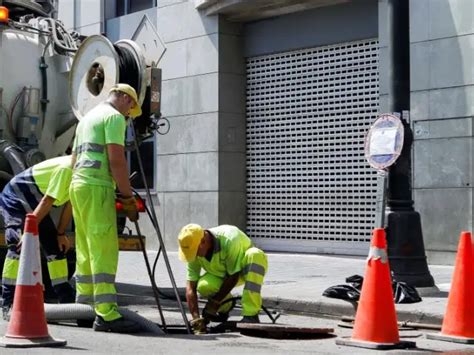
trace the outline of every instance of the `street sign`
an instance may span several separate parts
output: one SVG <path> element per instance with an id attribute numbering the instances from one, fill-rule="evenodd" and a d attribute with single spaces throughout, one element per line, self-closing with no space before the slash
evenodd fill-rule
<path id="1" fill-rule="evenodd" d="M 387 190 L 387 169 L 397 160 L 401 153 L 404 139 L 404 128 L 400 119 L 397 115 L 385 113 L 380 115 L 370 128 L 365 141 L 365 155 L 369 164 L 378 171 L 377 178 L 376 215 L 376 228 L 385 228 L 385 213 Z"/>
<path id="2" fill-rule="evenodd" d="M 378 170 L 385 170 L 393 164 L 394 164 L 400 155 L 403 146 L 404 136 L 404 128 L 400 118 L 393 114 L 384 113 L 379 116 L 369 130 L 365 142 L 365 156 L 369 164 L 374 168 Z"/>

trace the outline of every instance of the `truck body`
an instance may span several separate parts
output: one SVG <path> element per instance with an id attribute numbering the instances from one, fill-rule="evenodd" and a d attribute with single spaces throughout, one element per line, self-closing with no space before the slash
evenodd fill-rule
<path id="1" fill-rule="evenodd" d="M 55 5 L 52 1 L 16 0 L 3 0 L 0 9 L 0 192 L 13 176 L 43 160 L 70 153 L 76 126 L 81 117 L 97 104 L 107 98 L 110 88 L 118 82 L 126 82 L 133 86 L 137 92 L 143 115 L 135 121 L 135 130 L 144 140 L 157 129 L 160 106 L 161 74 L 157 68 L 148 66 L 140 46 L 130 40 L 122 40 L 113 44 L 103 36 L 97 35 L 85 37 L 66 29 L 60 21 L 54 18 Z M 121 250 L 141 250 L 138 236 L 123 235 L 119 238 Z M 3 223 L 0 217 L 0 272 L 2 267 L 6 248 L 3 233 Z M 123 230 L 125 219 L 122 215 L 118 220 L 119 231 Z"/>

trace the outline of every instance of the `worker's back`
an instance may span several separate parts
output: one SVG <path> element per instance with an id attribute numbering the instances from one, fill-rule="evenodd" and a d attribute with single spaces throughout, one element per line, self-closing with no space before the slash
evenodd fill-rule
<path id="1" fill-rule="evenodd" d="M 73 175 L 73 184 L 83 184 L 103 186 L 114 188 L 114 183 L 110 171 L 106 145 L 109 144 L 115 144 L 124 145 L 124 141 L 126 126 L 126 121 L 124 116 L 117 111 L 114 107 L 107 103 L 103 103 L 90 111 L 81 120 L 76 131 L 76 136 L 73 149 L 76 155 L 76 162 Z"/>
<path id="2" fill-rule="evenodd" d="M 54 205 L 59 206 L 65 203 L 69 200 L 69 195 L 68 191 L 71 180 L 72 171 L 70 167 L 71 163 L 71 156 L 63 156 L 41 162 L 13 177 L 3 190 L 0 200 L 0 204 L 5 207 L 21 210 L 22 208 L 26 212 L 32 212 L 39 203 L 45 194 L 55 199 Z"/>

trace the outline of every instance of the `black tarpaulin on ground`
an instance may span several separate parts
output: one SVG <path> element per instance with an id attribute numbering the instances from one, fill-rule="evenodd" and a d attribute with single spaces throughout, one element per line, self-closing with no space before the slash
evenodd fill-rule
<path id="1" fill-rule="evenodd" d="M 323 292 L 323 296 L 351 301 L 358 301 L 362 287 L 363 281 L 363 277 L 359 275 L 353 275 L 345 279 L 347 284 L 336 285 L 328 288 Z M 423 301 L 415 288 L 403 282 L 394 281 L 392 282 L 392 286 L 394 297 L 394 302 L 398 304 L 417 303 Z"/>

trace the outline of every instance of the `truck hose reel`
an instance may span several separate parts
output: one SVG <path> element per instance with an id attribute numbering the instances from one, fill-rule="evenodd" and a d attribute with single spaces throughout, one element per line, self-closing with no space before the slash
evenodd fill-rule
<path id="1" fill-rule="evenodd" d="M 88 37 L 82 44 L 76 53 L 69 76 L 69 97 L 74 114 L 79 120 L 90 110 L 107 99 L 110 90 L 116 83 L 126 83 L 135 88 L 138 96 L 139 104 L 142 104 L 145 97 L 146 87 L 146 66 L 144 57 L 141 49 L 135 42 L 127 40 L 121 40 L 113 44 L 105 37 L 100 35 L 94 35 Z"/>

